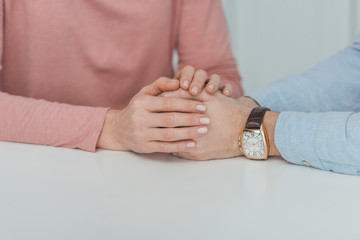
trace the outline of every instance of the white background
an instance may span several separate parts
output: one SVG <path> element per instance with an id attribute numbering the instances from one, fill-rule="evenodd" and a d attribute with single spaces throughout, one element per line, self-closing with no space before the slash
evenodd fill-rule
<path id="1" fill-rule="evenodd" d="M 223 0 L 224 7 L 228 22 L 233 50 L 242 76 L 246 94 L 259 89 L 280 78 L 290 75 L 300 73 L 330 56 L 343 48 L 355 38 L 360 26 L 358 13 L 360 9 L 359 0 L 288 0 Z"/>

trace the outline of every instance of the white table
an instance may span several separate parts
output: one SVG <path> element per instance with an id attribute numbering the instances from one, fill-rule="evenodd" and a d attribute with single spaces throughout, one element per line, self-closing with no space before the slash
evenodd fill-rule
<path id="1" fill-rule="evenodd" d="M 289 164 L 279 159 L 274 159 L 264 162 L 247 160 L 241 157 L 232 159 L 201 162 L 188 161 L 162 154 L 141 155 L 125 152 L 102 151 L 95 153 L 67 149 L 2 142 L 0 146 L 0 240 L 7 240 L 55 240 L 59 239 L 70 240 L 154 239 L 158 240 L 213 239 L 284 239 L 289 240 L 328 239 L 360 239 L 360 177 L 337 174 Z"/>

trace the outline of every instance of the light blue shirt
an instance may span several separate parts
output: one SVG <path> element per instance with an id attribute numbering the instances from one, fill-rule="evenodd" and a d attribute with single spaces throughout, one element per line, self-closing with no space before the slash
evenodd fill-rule
<path id="1" fill-rule="evenodd" d="M 302 165 L 304 160 L 313 167 L 325 170 L 348 174 L 360 175 L 360 57 L 360 37 L 351 45 L 320 64 L 300 75 L 292 76 L 282 79 L 265 88 L 249 95 L 261 105 L 269 108 L 273 111 L 281 112 L 276 124 L 275 135 L 275 143 L 283 158 L 292 163 Z"/>

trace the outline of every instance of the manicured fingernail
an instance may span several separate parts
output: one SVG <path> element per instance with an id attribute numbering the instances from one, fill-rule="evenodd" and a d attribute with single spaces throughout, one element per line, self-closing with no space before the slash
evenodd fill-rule
<path id="1" fill-rule="evenodd" d="M 228 90 L 223 91 L 228 95 L 230 95 L 230 91 Z"/>
<path id="2" fill-rule="evenodd" d="M 189 85 L 189 82 L 188 81 L 184 81 L 183 83 L 183 87 L 184 85 L 187 89 Z"/>
<path id="3" fill-rule="evenodd" d="M 197 94 L 199 90 L 197 86 L 195 86 L 192 88 L 192 92 L 196 94 Z"/>
<path id="4" fill-rule="evenodd" d="M 204 105 L 197 105 L 196 108 L 198 111 L 201 111 L 205 112 L 206 110 L 206 106 Z"/>
<path id="5" fill-rule="evenodd" d="M 213 84 L 211 84 L 207 87 L 210 88 L 212 90 L 215 88 Z"/>
<path id="6" fill-rule="evenodd" d="M 186 146 L 189 148 L 191 148 L 195 147 L 195 143 L 194 142 L 190 142 L 189 144 L 188 142 Z"/>
<path id="7" fill-rule="evenodd" d="M 200 119 L 200 123 L 205 124 L 209 124 L 210 123 L 210 119 L 207 117 L 202 118 Z"/>
<path id="8" fill-rule="evenodd" d="M 200 134 L 203 134 L 208 132 L 208 128 L 206 127 L 202 127 L 204 128 L 200 128 L 196 131 Z"/>
<path id="9" fill-rule="evenodd" d="M 164 92 L 164 97 L 171 97 L 172 96 L 172 92 L 166 92 L 165 94 Z"/>

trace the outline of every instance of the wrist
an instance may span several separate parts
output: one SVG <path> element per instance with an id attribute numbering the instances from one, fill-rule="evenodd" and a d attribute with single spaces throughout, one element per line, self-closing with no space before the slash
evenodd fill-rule
<path id="1" fill-rule="evenodd" d="M 275 141 L 275 130 L 276 124 L 279 114 L 280 113 L 267 111 L 265 114 L 263 122 L 263 125 L 267 133 L 268 138 L 269 152 L 269 156 L 281 156 L 280 152 L 279 151 L 276 146 Z"/>
<path id="2" fill-rule="evenodd" d="M 121 110 L 109 110 L 106 114 L 105 119 L 102 130 L 98 139 L 97 144 L 96 146 L 100 148 L 111 150 L 126 150 L 122 143 L 121 142 L 121 138 L 118 133 L 119 131 L 119 123 L 118 125 L 119 118 L 119 114 L 121 114 Z"/>

